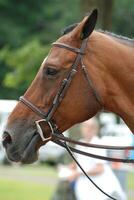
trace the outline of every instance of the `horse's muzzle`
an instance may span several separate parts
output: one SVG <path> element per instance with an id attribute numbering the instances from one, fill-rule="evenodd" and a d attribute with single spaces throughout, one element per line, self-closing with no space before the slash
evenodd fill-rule
<path id="1" fill-rule="evenodd" d="M 13 148 L 12 142 L 12 138 L 10 134 L 6 131 L 3 133 L 2 139 L 2 143 L 4 148 L 5 148 L 7 155 L 9 159 L 9 160 L 17 162 L 20 161 L 21 158 L 19 154 L 15 148 L 14 146 Z"/>
<path id="2" fill-rule="evenodd" d="M 37 145 L 40 140 L 40 135 L 35 132 L 30 132 L 32 133 L 24 136 L 26 137 L 20 138 L 18 139 L 20 140 L 15 140 L 6 130 L 3 135 L 3 140 L 2 142 L 7 154 L 8 159 L 14 162 L 20 162 L 25 164 L 32 163 L 37 160 Z"/>

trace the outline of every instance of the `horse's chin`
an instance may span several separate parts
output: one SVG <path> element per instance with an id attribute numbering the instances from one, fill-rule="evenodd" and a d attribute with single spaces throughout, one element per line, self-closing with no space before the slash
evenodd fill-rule
<path id="1" fill-rule="evenodd" d="M 39 136 L 37 133 L 31 140 L 26 147 L 21 156 L 21 158 L 20 162 L 23 164 L 29 164 L 35 162 L 38 158 L 37 144 L 39 140 Z"/>

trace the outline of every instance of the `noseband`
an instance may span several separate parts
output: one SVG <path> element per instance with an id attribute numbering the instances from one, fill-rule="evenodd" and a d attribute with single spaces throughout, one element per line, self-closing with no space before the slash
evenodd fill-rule
<path id="1" fill-rule="evenodd" d="M 109 161 L 120 162 L 130 163 L 134 162 L 134 160 L 133 159 L 129 159 L 113 158 L 92 154 L 82 151 L 79 150 L 67 145 L 66 142 L 88 147 L 93 148 L 123 150 L 130 150 L 134 149 L 134 147 L 130 146 L 122 147 L 116 146 L 100 145 L 92 144 L 76 141 L 66 137 L 60 133 L 56 124 L 53 118 L 52 117 L 62 101 L 72 81 L 78 70 L 78 66 L 80 63 L 85 78 L 87 81 L 89 86 L 92 90 L 92 92 L 96 100 L 102 109 L 103 105 L 103 104 L 101 99 L 90 77 L 86 67 L 83 63 L 83 57 L 85 54 L 87 43 L 88 38 L 84 40 L 83 39 L 80 49 L 63 43 L 57 42 L 53 43 L 54 48 L 55 47 L 62 48 L 73 52 L 77 55 L 73 64 L 72 65 L 70 70 L 67 76 L 62 82 L 56 95 L 52 103 L 52 104 L 47 113 L 41 110 L 23 96 L 18 99 L 40 117 L 42 119 L 35 122 L 39 133 L 41 138 L 44 143 L 46 143 L 51 140 L 57 144 L 65 148 L 78 165 L 89 180 L 103 193 L 110 198 L 114 200 L 117 200 L 106 193 L 99 187 L 93 182 L 93 181 L 86 173 L 78 162 L 74 156 L 71 151 L 87 156 L 89 156 L 93 158 L 101 159 Z M 49 126 L 50 132 L 50 133 L 46 135 L 46 133 L 44 136 L 43 127 L 48 126 Z"/>

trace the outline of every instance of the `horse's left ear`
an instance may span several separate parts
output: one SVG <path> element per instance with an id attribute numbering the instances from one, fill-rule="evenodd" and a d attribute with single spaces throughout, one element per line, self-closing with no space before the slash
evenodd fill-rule
<path id="1" fill-rule="evenodd" d="M 90 36 L 90 35 L 93 31 L 95 27 L 97 20 L 98 14 L 98 10 L 96 9 L 94 9 L 89 16 L 85 17 L 87 18 L 83 20 L 82 25 L 82 30 L 80 35 L 80 39 L 82 40 L 85 39 Z"/>

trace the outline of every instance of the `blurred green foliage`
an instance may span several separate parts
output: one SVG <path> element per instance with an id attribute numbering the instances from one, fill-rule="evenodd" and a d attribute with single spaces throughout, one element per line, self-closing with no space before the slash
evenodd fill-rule
<path id="1" fill-rule="evenodd" d="M 0 25 L 1 23 L 0 30 L 0 47 L 4 46 L 6 43 L 11 45 L 9 46 L 14 47 L 18 47 L 29 40 L 29 39 L 38 38 L 44 43 L 48 43 L 53 39 L 55 40 L 59 33 L 59 31 L 65 24 L 69 24 L 73 22 L 74 20 L 78 19 L 79 13 L 78 15 L 79 10 L 77 5 L 78 5 L 79 0 L 73 0 L 73 7 L 72 5 L 72 1 L 70 0 L 65 1 L 57 0 L 53 1 L 47 0 L 25 0 L 21 1 L 15 0 L 0 0 Z M 70 8 L 71 5 L 71 10 Z"/>
<path id="2" fill-rule="evenodd" d="M 0 24 L 1 22 L 0 31 L 0 98 L 8 98 L 15 99 L 19 97 L 25 91 L 29 84 L 32 80 L 37 72 L 43 60 L 47 54 L 49 49 L 49 45 L 59 37 L 61 29 L 70 24 L 77 22 L 82 18 L 81 13 L 81 3 L 84 3 L 84 0 L 66 0 L 68 1 L 57 0 L 53 1 L 49 0 L 25 0 L 21 1 L 15 0 L 0 0 Z M 134 1 L 132 0 L 119 0 L 115 2 L 113 13 L 113 19 L 112 30 L 120 34 L 123 34 L 127 36 L 133 36 L 134 28 L 133 24 L 134 12 L 133 13 Z"/>
<path id="3" fill-rule="evenodd" d="M 71 24 L 75 21 L 79 20 L 79 0 L 74 0 L 72 5 L 72 0 L 65 1 L 57 0 L 53 1 L 45 0 L 37 0 L 39 1 L 31 0 L 18 1 L 16 0 L 0 0 L 0 20 L 1 24 L 0 29 L 0 98 L 8 98 L 15 99 L 19 97 L 25 91 L 32 79 L 33 79 L 43 60 L 47 54 L 49 49 L 48 44 L 51 44 L 56 38 L 60 36 L 61 27 Z"/>
<path id="4" fill-rule="evenodd" d="M 133 23 L 134 17 L 134 0 L 115 0 L 113 15 L 113 18 L 112 23 L 113 21 L 112 27 L 112 31 L 119 34 L 124 35 L 128 37 L 134 38 L 132 37 L 134 37 L 134 21 Z"/>
<path id="5" fill-rule="evenodd" d="M 39 66 L 42 62 L 43 60 L 46 56 L 48 52 L 49 48 L 47 45 L 43 45 L 37 40 L 31 40 L 33 41 L 29 41 L 24 45 L 19 48 L 12 49 L 12 50 L 8 47 L 7 46 L 3 48 L 3 49 L 0 53 L 0 60 L 4 62 L 5 62 L 6 66 L 10 66 L 10 67 L 12 70 L 7 73 L 3 81 L 3 83 L 5 86 L 6 87 L 15 88 L 15 89 L 19 88 L 19 91 L 17 91 L 18 95 L 22 94 L 32 80 L 36 73 L 37 73 Z"/>

